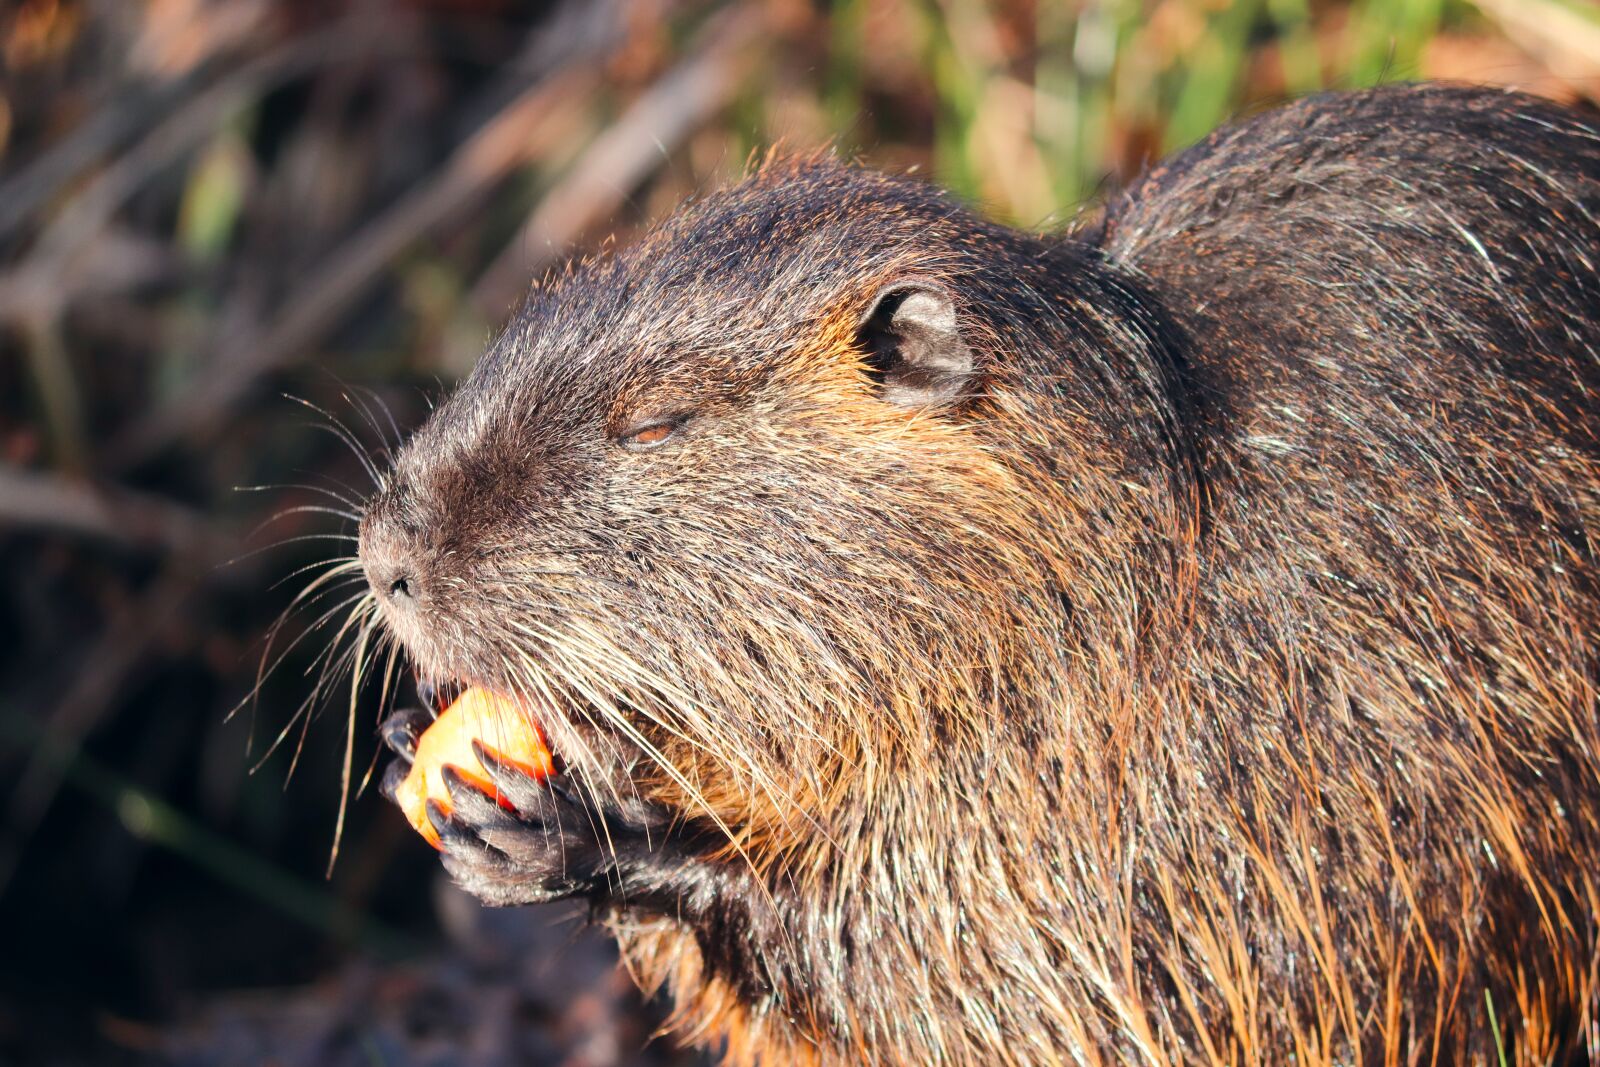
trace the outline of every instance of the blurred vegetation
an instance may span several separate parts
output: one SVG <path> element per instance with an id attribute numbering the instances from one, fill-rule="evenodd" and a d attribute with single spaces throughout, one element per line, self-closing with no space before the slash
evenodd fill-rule
<path id="1" fill-rule="evenodd" d="M 999 218 L 1030 227 L 1065 225 L 1084 203 L 1230 117 L 1308 92 L 1429 76 L 1506 84 L 1586 103 L 1600 94 L 1600 14 L 1583 0 L 837 0 L 726 4 L 638 0 L 17 0 L 0 8 L 0 952 L 0 1061 L 613 1064 L 680 1061 L 668 1042 L 640 1052 L 661 1015 L 616 984 L 605 948 L 540 913 L 490 917 L 438 888 L 434 859 L 370 792 L 353 803 L 341 858 L 326 878 L 351 701 L 339 694 L 314 718 L 304 704 L 347 586 L 288 615 L 277 642 L 290 653 L 249 702 L 268 632 L 319 563 L 349 551 L 347 509 L 368 482 L 339 425 L 376 459 L 471 362 L 533 275 L 612 234 L 621 243 L 684 198 L 738 177 L 754 152 L 825 145 L 875 166 L 925 174 Z M 357 777 L 374 757 L 379 694 L 361 694 L 354 709 Z"/>

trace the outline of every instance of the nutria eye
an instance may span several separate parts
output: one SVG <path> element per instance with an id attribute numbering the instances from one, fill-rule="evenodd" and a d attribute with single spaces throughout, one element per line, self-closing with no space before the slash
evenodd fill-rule
<path id="1" fill-rule="evenodd" d="M 653 449 L 660 446 L 673 437 L 682 426 L 684 419 L 675 418 L 653 421 L 630 430 L 618 437 L 618 443 L 627 448 L 641 451 Z"/>

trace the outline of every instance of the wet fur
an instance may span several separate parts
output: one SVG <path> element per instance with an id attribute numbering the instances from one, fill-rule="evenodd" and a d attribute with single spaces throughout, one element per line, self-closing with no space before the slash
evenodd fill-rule
<path id="1" fill-rule="evenodd" d="M 445 859 L 462 882 L 499 904 L 581 894 L 615 930 L 640 981 L 677 998 L 680 1034 L 724 1048 L 731 1063 L 1490 1063 L 1497 1054 L 1485 1002 L 1492 999 L 1508 1063 L 1578 1063 L 1600 1051 L 1600 709 L 1597 705 L 1600 487 L 1600 136 L 1586 118 L 1519 95 L 1438 87 L 1399 87 L 1306 100 L 1229 128 L 1163 164 L 1068 234 L 1039 238 L 985 223 L 927 186 L 818 160 L 772 160 L 742 185 L 690 206 L 636 246 L 548 281 L 404 454 L 363 521 L 364 550 L 404 554 L 428 568 L 427 600 L 393 628 L 425 673 L 517 691 L 536 705 L 569 769 L 558 790 L 505 779 L 521 815 L 461 798 Z M 886 403 L 857 331 L 877 293 L 908 276 L 949 287 L 979 366 L 959 402 L 921 411 Z M 685 418 L 671 443 L 645 454 L 616 446 L 626 428 L 661 414 Z"/>

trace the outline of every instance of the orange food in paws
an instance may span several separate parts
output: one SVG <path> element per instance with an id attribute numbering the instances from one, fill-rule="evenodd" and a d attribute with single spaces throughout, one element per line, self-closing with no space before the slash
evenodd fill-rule
<path id="1" fill-rule="evenodd" d="M 552 756 L 539 730 L 520 702 L 477 687 L 463 692 L 419 737 L 410 771 L 396 791 L 395 799 L 410 824 L 437 849 L 441 843 L 427 815 L 426 802 L 433 799 L 448 812 L 452 806 L 442 775 L 443 766 L 453 766 L 467 782 L 493 796 L 496 788 L 471 747 L 475 740 L 497 758 L 540 780 L 553 772 Z"/>

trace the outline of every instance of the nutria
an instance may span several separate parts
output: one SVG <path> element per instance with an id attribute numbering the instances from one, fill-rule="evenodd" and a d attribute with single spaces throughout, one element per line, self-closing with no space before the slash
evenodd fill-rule
<path id="1" fill-rule="evenodd" d="M 817 158 L 771 158 L 742 184 L 689 206 L 629 249 L 582 263 L 541 284 L 463 384 L 402 451 L 361 520 L 361 557 L 384 619 L 428 684 L 480 685 L 521 698 L 547 732 L 559 772 L 542 783 L 492 766 L 510 810 L 462 785 L 434 816 L 451 876 L 494 905 L 583 897 L 616 933 L 634 973 L 677 999 L 679 1031 L 741 1063 L 1487 1064 L 1578 1063 L 1600 1051 L 1600 578 L 1594 535 L 1600 524 L 1600 128 L 1580 114 L 1515 93 L 1422 85 L 1310 98 L 1225 129 L 1153 169 L 1067 233 L 1040 237 L 988 223 L 927 185 Z M 402 761 L 421 718 L 412 713 L 386 730 Z"/>

